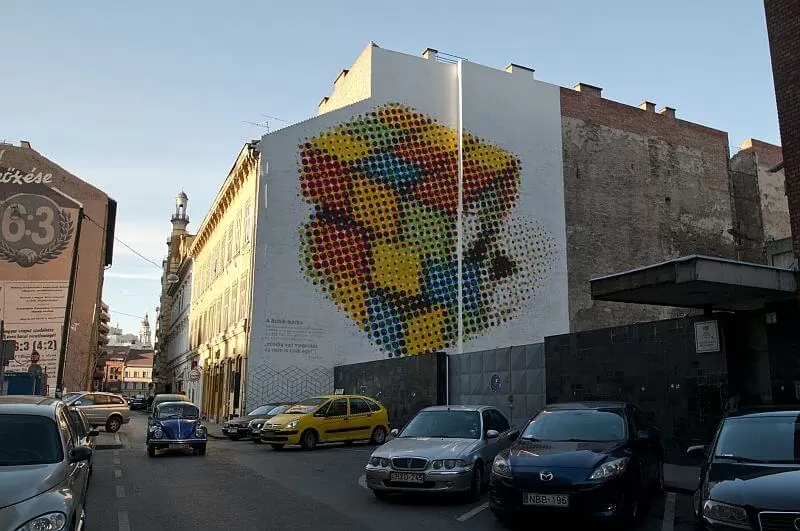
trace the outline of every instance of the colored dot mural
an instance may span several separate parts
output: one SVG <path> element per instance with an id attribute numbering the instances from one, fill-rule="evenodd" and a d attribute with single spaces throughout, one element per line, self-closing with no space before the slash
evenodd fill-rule
<path id="1" fill-rule="evenodd" d="M 458 131 L 401 104 L 387 104 L 307 139 L 298 145 L 299 194 L 313 208 L 310 217 L 299 229 L 300 253 L 299 262 L 301 274 L 367 335 L 372 343 L 391 356 L 413 355 L 446 350 L 457 342 L 459 285 L 457 252 L 458 224 Z M 558 252 L 556 242 L 544 228 L 515 213 L 521 181 L 521 163 L 517 156 L 465 131 L 463 149 L 462 288 L 464 339 L 475 337 L 507 322 L 517 313 L 532 306 L 535 295 L 553 268 Z"/>

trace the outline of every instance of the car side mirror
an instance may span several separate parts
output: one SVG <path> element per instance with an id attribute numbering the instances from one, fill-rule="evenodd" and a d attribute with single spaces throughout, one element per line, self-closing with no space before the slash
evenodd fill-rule
<path id="1" fill-rule="evenodd" d="M 651 438 L 651 434 L 647 431 L 643 430 L 639 430 L 637 433 L 637 439 L 642 440 L 648 440 Z"/>
<path id="2" fill-rule="evenodd" d="M 390 434 L 394 437 L 398 437 L 399 433 L 399 430 L 395 428 L 390 431 Z"/>
<path id="3" fill-rule="evenodd" d="M 507 438 L 507 439 L 511 441 L 515 441 L 519 438 L 520 434 L 519 430 L 513 430 L 508 433 Z"/>
<path id="4" fill-rule="evenodd" d="M 90 437 L 94 437 L 99 436 L 99 431 L 97 430 L 92 430 L 88 432 L 87 436 Z"/>
<path id="5" fill-rule="evenodd" d="M 694 445 L 687 448 L 686 453 L 687 456 L 692 458 L 701 459 L 705 456 L 707 447 L 704 445 Z"/>
<path id="6" fill-rule="evenodd" d="M 499 433 L 497 430 L 491 429 L 486 432 L 486 439 L 495 439 L 499 437 Z"/>
<path id="7" fill-rule="evenodd" d="M 87 446 L 78 446 L 69 451 L 69 463 L 78 463 L 90 459 L 92 455 L 92 449 Z"/>

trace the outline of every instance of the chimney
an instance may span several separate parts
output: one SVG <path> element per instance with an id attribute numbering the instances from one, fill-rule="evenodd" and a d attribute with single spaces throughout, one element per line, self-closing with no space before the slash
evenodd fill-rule
<path id="1" fill-rule="evenodd" d="M 639 108 L 648 112 L 652 112 L 654 113 L 656 108 L 656 104 L 652 102 L 646 101 L 642 101 L 644 102 L 640 103 Z"/>
<path id="2" fill-rule="evenodd" d="M 665 106 L 658 113 L 669 118 L 675 119 L 676 117 L 676 109 L 671 107 Z"/>
<path id="3" fill-rule="evenodd" d="M 29 141 L 25 140 L 21 140 L 20 143 L 20 147 L 24 149 L 32 149 L 32 147 Z"/>
<path id="4" fill-rule="evenodd" d="M 438 52 L 439 51 L 431 48 L 427 48 L 423 51 L 422 56 L 423 58 L 428 59 L 436 60 L 437 58 Z"/>
<path id="5" fill-rule="evenodd" d="M 573 88 L 573 89 L 586 95 L 592 97 L 602 97 L 602 89 L 603 88 L 584 83 L 577 83 Z"/>
<path id="6" fill-rule="evenodd" d="M 518 64 L 511 63 L 505 67 L 505 71 L 509 73 L 516 74 L 521 74 L 529 76 L 533 79 L 535 70 Z"/>

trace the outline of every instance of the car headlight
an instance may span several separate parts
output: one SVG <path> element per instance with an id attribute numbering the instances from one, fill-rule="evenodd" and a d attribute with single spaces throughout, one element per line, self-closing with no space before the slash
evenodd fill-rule
<path id="1" fill-rule="evenodd" d="M 300 421 L 301 420 L 297 419 L 286 424 L 285 427 L 287 429 L 292 429 L 298 426 L 298 425 Z"/>
<path id="2" fill-rule="evenodd" d="M 15 531 L 59 531 L 65 528 L 67 521 L 66 514 L 59 512 L 50 512 L 37 517 L 27 522 Z"/>
<path id="3" fill-rule="evenodd" d="M 748 526 L 749 522 L 747 514 L 744 508 L 719 502 L 712 500 L 706 500 L 703 505 L 702 512 L 703 516 L 716 521 L 734 524 L 738 526 Z"/>
<path id="4" fill-rule="evenodd" d="M 588 479 L 593 480 L 613 478 L 622 474 L 626 469 L 629 459 L 626 457 L 615 459 L 602 464 L 594 470 Z"/>
<path id="5" fill-rule="evenodd" d="M 463 460 L 458 459 L 456 460 L 444 460 L 443 464 L 446 469 L 452 469 L 457 467 L 461 468 L 466 466 L 466 462 Z"/>
<path id="6" fill-rule="evenodd" d="M 369 462 L 371 466 L 376 467 L 388 467 L 389 465 L 389 461 L 387 458 L 383 458 L 372 456 L 374 457 L 371 457 Z"/>
<path id="7" fill-rule="evenodd" d="M 508 478 L 512 477 L 511 470 L 507 458 L 501 455 L 497 455 L 494 460 L 492 467 L 492 473 L 498 476 Z"/>

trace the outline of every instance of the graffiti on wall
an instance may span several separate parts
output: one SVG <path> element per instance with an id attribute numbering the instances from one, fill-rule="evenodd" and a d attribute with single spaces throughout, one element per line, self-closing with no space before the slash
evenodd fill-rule
<path id="1" fill-rule="evenodd" d="M 558 245 L 547 229 L 517 208 L 522 178 L 522 163 L 513 153 L 465 131 L 462 140 L 462 174 L 459 194 L 459 131 L 402 104 L 385 104 L 304 140 L 298 147 L 300 194 L 313 210 L 299 229 L 299 267 L 303 276 L 378 347 L 391 356 L 415 355 L 445 350 L 454 346 L 458 338 L 459 288 L 464 340 L 478 336 L 505 323 L 535 303 L 533 299 L 555 264 Z M 462 278 L 458 281 L 458 227 L 459 195 L 462 202 Z"/>

